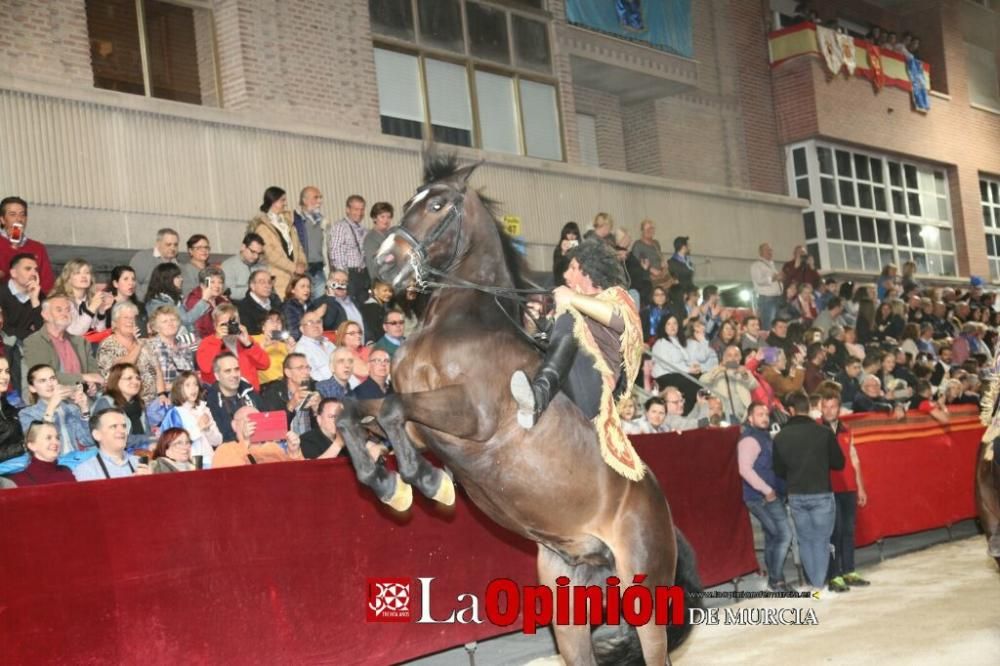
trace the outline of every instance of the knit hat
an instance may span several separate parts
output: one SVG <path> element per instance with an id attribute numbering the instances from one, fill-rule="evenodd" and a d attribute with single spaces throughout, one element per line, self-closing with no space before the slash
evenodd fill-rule
<path id="1" fill-rule="evenodd" d="M 774 365 L 778 360 L 780 354 L 784 351 L 777 347 L 762 347 L 761 350 L 762 356 L 762 362 L 768 365 Z"/>

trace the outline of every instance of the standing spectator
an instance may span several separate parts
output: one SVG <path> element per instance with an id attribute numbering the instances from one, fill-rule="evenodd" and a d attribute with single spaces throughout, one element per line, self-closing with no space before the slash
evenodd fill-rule
<path id="1" fill-rule="evenodd" d="M 273 382 L 264 389 L 261 397 L 263 408 L 268 411 L 285 411 L 288 429 L 301 435 L 311 429 L 312 416 L 319 407 L 320 397 L 310 376 L 310 368 L 307 358 L 301 353 L 294 352 L 287 355 L 282 365 L 283 377 L 278 381 Z"/>
<path id="2" fill-rule="evenodd" d="M 145 309 L 136 294 L 137 282 L 136 272 L 129 266 L 120 265 L 113 268 L 110 274 L 109 283 L 109 290 L 114 298 L 114 303 L 106 316 L 107 329 L 111 327 L 112 311 L 115 305 L 128 302 L 134 306 L 139 314 L 137 321 L 139 331 L 146 331 L 146 318 Z M 152 273 L 146 275 L 147 288 Z"/>
<path id="3" fill-rule="evenodd" d="M 596 214 L 592 223 L 592 228 L 585 233 L 583 239 L 588 240 L 595 239 L 605 243 L 610 246 L 614 246 L 614 220 L 607 212 L 600 212 Z"/>
<path id="4" fill-rule="evenodd" d="M 171 428 L 164 431 L 158 439 L 152 453 L 151 472 L 155 474 L 189 471 L 195 470 L 195 464 L 191 461 L 192 455 L 192 443 L 189 435 L 183 428 Z"/>
<path id="5" fill-rule="evenodd" d="M 200 272 L 207 268 L 211 252 L 211 247 L 208 237 L 202 234 L 193 234 L 186 242 L 188 257 L 187 261 L 179 262 L 183 279 L 182 288 L 182 293 L 187 294 L 201 284 Z"/>
<path id="6" fill-rule="evenodd" d="M 644 269 L 639 259 L 628 250 L 632 244 L 629 234 L 623 229 L 617 229 L 614 234 L 615 240 L 613 247 L 616 257 L 621 264 L 624 271 L 628 277 L 629 285 L 628 292 L 638 308 L 650 301 L 650 294 L 652 287 L 648 271 Z"/>
<path id="7" fill-rule="evenodd" d="M 370 348 L 364 344 L 363 335 L 361 327 L 357 322 L 345 321 L 338 328 L 336 332 L 337 347 L 349 349 L 354 355 L 353 375 L 358 382 L 363 382 L 367 377 L 369 372 L 368 363 Z"/>
<path id="8" fill-rule="evenodd" d="M 387 202 L 376 202 L 372 207 L 370 213 L 373 227 L 365 235 L 362 247 L 366 268 L 371 285 L 379 278 L 378 269 L 375 260 L 378 251 L 388 234 L 388 230 L 391 226 L 394 214 L 394 210 L 391 204 Z"/>
<path id="9" fill-rule="evenodd" d="M 310 308 L 310 301 L 312 293 L 312 288 L 310 277 L 306 275 L 296 275 L 291 278 L 284 296 L 282 307 L 283 318 L 289 331 L 297 340 L 300 336 L 300 323 L 303 316 Z"/>
<path id="10" fill-rule="evenodd" d="M 233 427 L 234 416 L 240 408 L 250 406 L 259 410 L 261 406 L 261 397 L 249 382 L 241 377 L 241 365 L 235 354 L 227 350 L 215 356 L 211 362 L 211 368 L 216 381 L 206 390 L 205 399 L 224 442 L 234 441 L 238 438 Z"/>
<path id="11" fill-rule="evenodd" d="M 167 390 L 181 374 L 195 370 L 194 351 L 197 347 L 197 338 L 188 334 L 182 339 L 177 338 L 182 324 L 177 308 L 165 304 L 152 312 L 150 325 L 154 336 L 148 343 L 158 360 L 163 380 Z"/>
<path id="12" fill-rule="evenodd" d="M 149 282 L 153 269 L 161 263 L 177 263 L 177 258 L 179 247 L 179 234 L 171 228 L 162 228 L 157 231 L 154 247 L 150 250 L 142 250 L 133 255 L 129 263 L 132 268 L 135 279 L 135 293 L 138 299 L 145 298 Z"/>
<path id="13" fill-rule="evenodd" d="M 25 447 L 30 455 L 28 466 L 23 470 L 7 477 L 19 487 L 23 487 L 56 483 L 76 483 L 76 478 L 71 470 L 57 462 L 61 448 L 58 430 L 52 423 L 32 422 L 24 438 Z"/>
<path id="14" fill-rule="evenodd" d="M 349 279 L 347 271 L 338 269 L 332 271 L 325 296 L 318 300 L 317 304 L 324 303 L 327 307 L 324 315 L 323 324 L 324 330 L 335 330 L 346 320 L 361 323 L 364 334 L 363 316 L 358 304 L 362 301 L 356 301 L 349 293 Z"/>
<path id="15" fill-rule="evenodd" d="M 840 395 L 834 390 L 821 393 L 822 424 L 831 429 L 835 435 L 845 464 L 842 470 L 832 470 L 830 474 L 831 487 L 834 493 L 835 513 L 835 522 L 831 540 L 833 548 L 829 563 L 828 588 L 835 592 L 845 592 L 855 586 L 861 587 L 871 585 L 855 571 L 855 528 L 857 507 L 866 507 L 867 501 L 859 457 L 854 445 L 853 435 L 839 418 L 841 405 Z"/>
<path id="16" fill-rule="evenodd" d="M 387 351 L 380 349 L 373 349 L 368 358 L 368 376 L 352 392 L 353 397 L 360 400 L 380 399 L 394 392 L 389 382 L 389 375 L 391 359 Z"/>
<path id="17" fill-rule="evenodd" d="M 348 455 L 343 440 L 337 430 L 336 421 L 343 408 L 342 403 L 336 399 L 326 398 L 320 402 L 316 417 L 316 427 L 303 435 L 301 439 L 301 448 L 305 459 L 330 458 Z"/>
<path id="18" fill-rule="evenodd" d="M 371 297 L 361 307 L 366 344 L 375 342 L 383 332 L 385 318 L 393 306 L 393 295 L 392 288 L 389 284 L 375 279 L 371 291 Z"/>
<path id="19" fill-rule="evenodd" d="M 243 239 L 239 253 L 222 261 L 221 268 L 224 274 L 224 281 L 227 287 L 230 300 L 237 301 L 243 299 L 246 295 L 252 274 L 259 270 L 266 270 L 266 264 L 262 259 L 264 251 L 264 241 L 257 233 L 247 233 Z"/>
<path id="20" fill-rule="evenodd" d="M 84 414 L 89 410 L 86 396 L 80 388 L 59 385 L 54 368 L 46 365 L 36 365 L 29 369 L 26 380 L 29 392 L 28 399 L 29 405 L 21 410 L 18 414 L 22 430 L 27 430 L 32 422 L 39 421 L 54 424 L 59 431 L 60 455 L 88 448 L 94 445 Z"/>
<path id="21" fill-rule="evenodd" d="M 669 428 L 665 425 L 666 415 L 666 406 L 664 398 L 657 396 L 653 396 L 646 401 L 644 405 L 644 416 L 639 420 L 638 427 L 638 434 L 652 434 L 669 432 Z"/>
<path id="22" fill-rule="evenodd" d="M 355 358 L 351 351 L 342 347 L 338 347 L 329 359 L 330 377 L 324 380 L 317 382 L 316 387 L 322 397 L 327 398 L 335 398 L 342 401 L 357 384 L 352 384 Z"/>
<path id="23" fill-rule="evenodd" d="M 136 475 L 147 475 L 151 473 L 149 466 L 140 462 L 138 458 L 126 453 L 128 431 L 127 418 L 122 410 L 115 408 L 108 408 L 95 413 L 90 419 L 91 434 L 98 447 L 97 455 L 76 466 L 73 471 L 77 481 L 88 481 L 126 477 Z"/>
<path id="24" fill-rule="evenodd" d="M 4 286 L 0 288 L 0 307 L 5 315 L 3 332 L 21 341 L 42 327 L 41 305 L 44 295 L 41 291 L 36 260 L 30 254 L 22 253 L 14 256 L 9 263 L 9 279 Z"/>
<path id="25" fill-rule="evenodd" d="M 239 371 L 256 392 L 260 388 L 257 371 L 268 369 L 270 360 L 262 348 L 251 339 L 246 327 L 240 324 L 238 312 L 232 304 L 226 303 L 216 308 L 212 314 L 214 329 L 213 334 L 203 339 L 196 353 L 196 361 L 204 383 L 210 383 L 214 378 L 214 359 L 225 351 L 232 353 L 238 361 Z"/>
<path id="26" fill-rule="evenodd" d="M 639 261 L 648 279 L 652 285 L 661 285 L 670 280 L 665 268 L 663 254 L 659 241 L 655 239 L 655 225 L 653 221 L 647 218 L 640 223 L 640 238 L 633 243 L 631 252 Z"/>
<path id="27" fill-rule="evenodd" d="M 770 414 L 767 405 L 755 402 L 750 405 L 738 445 L 738 461 L 743 490 L 743 500 L 751 514 L 760 522 L 764 536 L 764 557 L 768 580 L 768 588 L 773 591 L 785 591 L 787 587 L 784 574 L 784 565 L 792 540 L 791 531 L 785 506 L 785 492 L 783 480 L 775 473 L 773 460 L 774 444 L 769 430 Z"/>
<path id="28" fill-rule="evenodd" d="M 773 260 L 773 247 L 766 242 L 759 245 L 759 258 L 753 262 L 750 269 L 751 277 L 757 298 L 757 311 L 761 320 L 761 325 L 765 330 L 769 329 L 778 309 L 783 292 L 781 283 L 782 275 L 777 269 Z"/>
<path id="29" fill-rule="evenodd" d="M 894 298 L 896 295 L 898 268 L 891 263 L 884 266 L 876 282 L 876 298 L 879 302 L 883 302 L 890 298 Z"/>
<path id="30" fill-rule="evenodd" d="M 581 235 L 579 227 L 576 222 L 570 221 L 565 224 L 560 233 L 560 239 L 553 252 L 553 256 L 552 267 L 554 287 L 561 286 L 565 284 L 564 274 L 569 264 L 568 253 L 579 244 Z"/>
<path id="31" fill-rule="evenodd" d="M 844 469 L 845 460 L 833 431 L 808 418 L 809 400 L 805 393 L 797 392 L 789 396 L 785 404 L 791 416 L 775 439 L 773 464 L 776 475 L 786 481 L 789 505 L 798 538 L 800 555 L 809 585 L 815 593 L 825 586 L 829 557 L 829 546 L 835 523 L 835 504 L 830 479 L 831 470 Z"/>
<path id="32" fill-rule="evenodd" d="M 206 402 L 202 399 L 203 389 L 196 372 L 184 372 L 178 375 L 171 388 L 170 397 L 172 407 L 164 418 L 162 425 L 164 429 L 181 427 L 187 433 L 192 447 L 190 453 L 194 456 L 202 456 L 205 467 L 211 467 L 214 451 L 223 441 L 223 436 Z"/>
<path id="33" fill-rule="evenodd" d="M 137 367 L 131 363 L 116 363 L 109 371 L 105 393 L 95 401 L 93 409 L 95 413 L 107 408 L 119 408 L 126 414 L 128 428 L 127 445 L 129 449 L 147 449 L 155 443 L 154 427 L 147 416 L 147 405 L 141 397 L 142 381 Z M 162 414 L 165 410 L 165 396 L 160 396 L 148 405 Z M 162 421 L 162 415 L 157 422 Z"/>
<path id="34" fill-rule="evenodd" d="M 310 367 L 310 375 L 312 379 L 318 382 L 329 379 L 332 373 L 330 366 L 330 359 L 337 347 L 323 335 L 322 313 L 317 311 L 311 311 L 303 315 L 300 324 L 300 337 L 295 346 L 296 352 L 303 354 L 306 358 Z"/>
<path id="35" fill-rule="evenodd" d="M 8 197 L 0 201 L 0 269 L 0 278 L 5 277 L 3 272 L 16 254 L 27 254 L 36 261 L 41 289 L 42 293 L 49 293 L 54 285 L 54 275 L 46 247 L 41 243 L 27 237 L 26 229 L 28 221 L 28 203 L 19 197 Z"/>
<path id="36" fill-rule="evenodd" d="M 292 214 L 287 209 L 287 198 L 284 190 L 273 185 L 265 190 L 259 214 L 250 222 L 247 231 L 255 233 L 263 239 L 264 256 L 270 272 L 275 278 L 274 289 L 276 293 L 283 294 L 293 274 L 305 274 L 306 266 L 305 253 L 293 224 Z"/>
<path id="37" fill-rule="evenodd" d="M 167 392 L 157 356 L 150 346 L 138 337 L 138 309 L 130 303 L 126 302 L 115 306 L 112 311 L 112 334 L 102 341 L 97 350 L 97 363 L 102 375 L 107 378 L 113 366 L 119 363 L 134 364 L 137 368 L 142 382 L 141 393 L 143 402 L 150 403 L 159 395 L 165 396 Z"/>
<path id="38" fill-rule="evenodd" d="M 77 258 L 67 262 L 48 296 L 50 299 L 56 296 L 64 296 L 69 299 L 71 306 L 71 322 L 66 330 L 72 335 L 81 336 L 91 331 L 101 331 L 106 329 L 106 318 L 115 298 L 107 291 L 97 292 L 93 280 L 92 267 L 86 260 Z"/>
<path id="39" fill-rule="evenodd" d="M 670 311 L 667 301 L 667 292 L 662 286 L 657 286 L 652 289 L 651 298 L 651 303 L 645 307 L 640 312 L 640 319 L 642 324 L 643 338 L 649 340 L 656 338 L 661 323 L 665 317 L 669 315 Z"/>
<path id="40" fill-rule="evenodd" d="M 202 317 L 210 313 L 216 297 L 221 295 L 221 283 L 216 285 L 216 289 L 200 290 L 198 299 L 183 299 L 182 294 L 183 279 L 180 267 L 171 263 L 163 263 L 153 269 L 147 288 L 147 299 L 145 305 L 145 311 L 148 317 L 153 317 L 154 312 L 164 307 L 169 307 L 175 310 L 181 324 L 190 332 L 196 332 L 195 324 Z"/>
<path id="41" fill-rule="evenodd" d="M 323 195 L 316 186 L 307 186 L 300 191 L 299 206 L 294 212 L 293 224 L 303 247 L 307 270 L 303 272 L 310 277 L 311 283 L 319 289 L 317 296 L 323 292 L 319 285 L 325 284 L 325 247 L 324 238 L 327 225 L 322 210 Z"/>
<path id="42" fill-rule="evenodd" d="M 369 280 L 363 249 L 365 231 L 362 225 L 365 209 L 365 199 L 359 195 L 353 194 L 347 198 L 344 218 L 340 219 L 331 226 L 327 249 L 329 266 L 331 271 L 330 280 L 335 281 L 332 273 L 335 269 L 344 272 L 347 276 L 347 292 L 355 303 L 363 303 L 368 297 Z"/>
<path id="43" fill-rule="evenodd" d="M 819 286 L 820 276 L 818 272 L 815 268 L 815 261 L 803 245 L 798 245 L 793 250 L 793 258 L 789 261 L 785 263 L 782 269 L 783 278 L 783 282 L 786 286 L 791 283 L 807 283 L 815 287 Z"/>
<path id="44" fill-rule="evenodd" d="M 405 336 L 403 332 L 405 325 L 405 318 L 401 310 L 397 309 L 392 309 L 388 313 L 383 323 L 383 328 L 384 334 L 375 343 L 373 349 L 378 349 L 386 351 L 389 355 L 391 359 L 405 340 Z"/>
<path id="45" fill-rule="evenodd" d="M 917 267 L 915 262 L 911 261 L 906 261 L 902 267 L 901 285 L 903 294 L 918 292 L 923 287 L 916 278 Z"/>
<path id="46" fill-rule="evenodd" d="M 673 243 L 674 249 L 674 253 L 668 261 L 668 270 L 670 274 L 683 289 L 690 289 L 694 287 L 694 267 L 690 255 L 690 248 L 689 237 L 685 236 L 679 236 L 674 239 Z"/>
<path id="47" fill-rule="evenodd" d="M 236 304 L 241 320 L 251 335 L 259 335 L 262 331 L 263 322 L 272 311 L 279 311 L 283 308 L 281 301 L 273 292 L 273 278 L 266 269 L 257 269 L 249 277 L 249 288 L 244 298 Z"/>
<path id="48" fill-rule="evenodd" d="M 24 342 L 24 358 L 27 368 L 41 364 L 55 368 L 58 381 L 66 385 L 82 382 L 94 385 L 103 385 L 104 381 L 97 363 L 89 351 L 89 346 L 83 338 L 69 334 L 68 327 L 72 318 L 71 314 L 72 306 L 65 296 L 56 296 L 42 302 L 41 313 L 45 325 L 27 338 Z"/>
<path id="49" fill-rule="evenodd" d="M 216 308 L 223 304 L 231 303 L 224 293 L 225 288 L 224 279 L 224 274 L 219 268 L 210 266 L 201 270 L 198 276 L 198 284 L 185 298 L 184 305 L 187 310 L 191 310 L 203 303 L 207 303 L 209 307 L 207 311 L 195 320 L 192 332 L 201 337 L 206 337 L 211 335 L 214 328 L 212 314 Z"/>
<path id="50" fill-rule="evenodd" d="M 277 310 L 273 310 L 266 316 L 260 333 L 251 337 L 264 350 L 269 359 L 269 365 L 267 369 L 258 371 L 259 385 L 263 386 L 268 383 L 281 379 L 284 360 L 289 353 L 293 352 L 297 344 L 295 339 L 286 328 L 281 313 Z"/>

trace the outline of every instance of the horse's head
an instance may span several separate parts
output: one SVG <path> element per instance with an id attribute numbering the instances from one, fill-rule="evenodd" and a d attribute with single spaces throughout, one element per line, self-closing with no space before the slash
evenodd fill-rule
<path id="1" fill-rule="evenodd" d="M 432 156 L 425 158 L 425 183 L 403 207 L 403 214 L 397 226 L 391 229 L 375 257 L 380 279 L 391 284 L 398 293 L 414 282 L 419 286 L 434 273 L 443 274 L 452 270 L 461 259 L 469 244 L 470 226 L 485 209 L 475 190 L 468 187 L 468 179 L 479 163 L 458 168 L 454 155 L 442 157 Z"/>

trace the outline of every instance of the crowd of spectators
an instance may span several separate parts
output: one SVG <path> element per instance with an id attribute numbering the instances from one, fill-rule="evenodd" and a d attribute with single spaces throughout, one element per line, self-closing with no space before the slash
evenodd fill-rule
<path id="1" fill-rule="evenodd" d="M 370 206 L 371 229 L 363 223 L 368 204 L 359 194 L 349 196 L 341 219 L 324 216 L 320 189 L 304 187 L 294 210 L 282 188 L 268 187 L 258 213 L 248 224 L 238 254 L 213 262 L 210 238 L 198 232 L 185 239 L 186 256 L 181 256 L 181 235 L 171 227 L 157 230 L 153 247 L 137 252 L 128 263 L 113 268 L 106 283 L 99 283 L 87 259 L 71 259 L 55 276 L 45 245 L 28 237 L 28 202 L 15 196 L 0 200 L 0 255 L 4 256 L 0 309 L 3 344 L 0 354 L 0 473 L 17 485 L 100 479 L 347 454 L 334 422 L 344 397 L 375 398 L 391 394 L 390 361 L 412 326 L 412 302 L 408 295 L 397 304 L 391 287 L 377 279 L 374 257 L 393 219 L 394 207 L 381 201 Z M 367 449 L 374 458 L 385 454 L 386 447 L 374 441 Z"/>
<path id="2" fill-rule="evenodd" d="M 901 34 L 873 24 L 863 38 L 883 50 L 897 53 L 904 58 L 913 57 L 921 60 L 919 52 L 920 40 L 918 36 L 911 32 L 907 31 Z M 807 22 L 828 27 L 841 32 L 847 32 L 835 16 L 824 20 L 812 2 L 797 2 L 793 15 L 787 21 L 788 26 Z"/>

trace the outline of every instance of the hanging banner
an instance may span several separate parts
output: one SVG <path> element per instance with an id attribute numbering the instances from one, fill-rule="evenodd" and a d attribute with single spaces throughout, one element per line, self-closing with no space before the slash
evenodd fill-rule
<path id="1" fill-rule="evenodd" d="M 871 75 L 872 84 L 877 93 L 885 86 L 885 75 L 882 63 L 880 47 L 872 43 L 868 43 L 866 49 Z"/>
<path id="2" fill-rule="evenodd" d="M 829 71 L 835 76 L 839 73 L 843 66 L 843 53 L 837 37 L 837 33 L 830 29 L 822 26 L 816 26 L 816 34 L 820 52 L 821 53 Z"/>
<path id="3" fill-rule="evenodd" d="M 850 35 L 837 33 L 837 40 L 843 63 L 847 71 L 848 75 L 853 76 L 857 67 L 857 63 L 855 55 L 855 47 L 854 40 Z"/>
<path id="4" fill-rule="evenodd" d="M 691 27 L 691 0 L 566 0 L 566 15 L 569 23 L 626 39 L 640 42 L 687 57 L 693 57 L 693 47 Z"/>
<path id="5" fill-rule="evenodd" d="M 913 105 L 916 110 L 925 112 L 929 111 L 929 104 L 928 87 L 924 72 L 924 67 L 922 62 L 913 56 L 907 56 L 907 71 L 911 80 Z"/>

